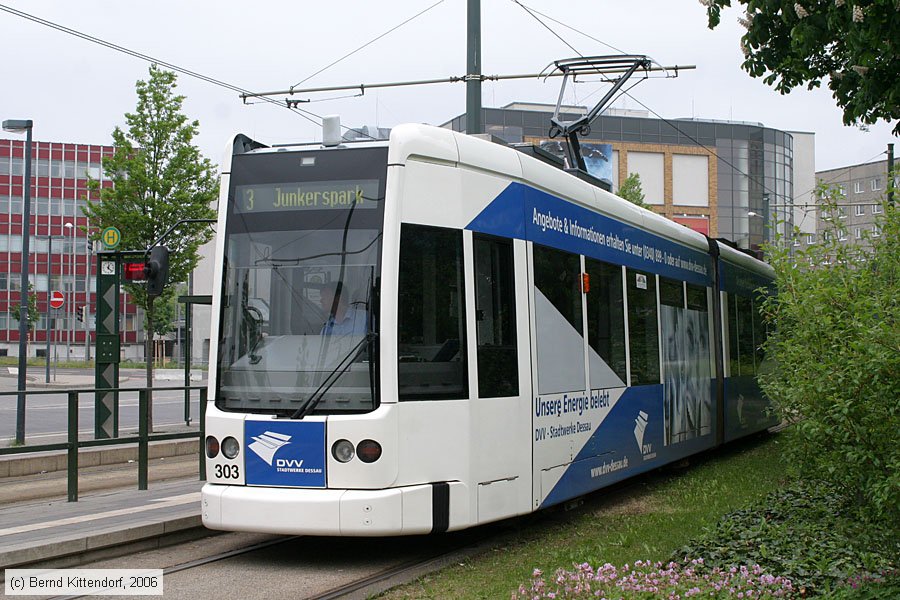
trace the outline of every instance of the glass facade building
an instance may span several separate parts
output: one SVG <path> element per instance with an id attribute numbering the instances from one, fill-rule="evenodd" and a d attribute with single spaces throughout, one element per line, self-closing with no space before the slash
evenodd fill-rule
<path id="1" fill-rule="evenodd" d="M 729 239 L 742 248 L 757 248 L 772 237 L 774 231 L 790 231 L 793 223 L 794 172 L 793 139 L 792 134 L 755 123 L 685 119 L 665 120 L 651 117 L 642 111 L 619 111 L 612 109 L 592 122 L 590 134 L 581 139 L 586 143 L 609 144 L 613 150 L 613 190 L 617 182 L 632 172 L 640 172 L 644 191 L 658 189 L 656 198 L 647 198 L 655 211 L 709 235 Z M 553 106 L 515 103 L 502 108 L 483 108 L 485 131 L 509 143 L 539 143 L 547 140 Z M 461 115 L 442 125 L 457 131 L 466 132 L 466 116 Z M 570 113 L 561 115 L 562 120 L 571 120 L 587 111 L 583 107 L 570 107 Z M 695 181 L 705 174 L 706 183 Z"/>

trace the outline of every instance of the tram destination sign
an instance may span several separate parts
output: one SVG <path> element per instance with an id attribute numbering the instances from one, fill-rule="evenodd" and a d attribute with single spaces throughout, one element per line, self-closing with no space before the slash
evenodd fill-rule
<path id="1" fill-rule="evenodd" d="M 353 207 L 357 210 L 377 208 L 378 204 L 378 180 L 351 180 L 304 182 L 254 185 L 239 186 L 236 188 L 234 209 L 235 213 L 294 212 L 312 210 L 338 210 Z"/>

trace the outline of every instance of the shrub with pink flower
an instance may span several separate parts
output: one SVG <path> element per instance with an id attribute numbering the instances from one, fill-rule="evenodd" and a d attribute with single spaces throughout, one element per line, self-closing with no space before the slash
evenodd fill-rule
<path id="1" fill-rule="evenodd" d="M 706 568 L 702 559 L 694 559 L 688 563 L 636 561 L 633 565 L 624 564 L 621 568 L 608 563 L 594 568 L 589 563 L 576 564 L 572 570 L 558 569 L 551 579 L 545 580 L 542 571 L 535 568 L 530 586 L 522 585 L 512 595 L 512 600 L 579 599 L 651 599 L 662 598 L 677 600 L 694 597 L 715 598 L 769 599 L 790 597 L 795 593 L 790 580 L 765 573 L 760 566 L 736 566 L 729 569 Z"/>

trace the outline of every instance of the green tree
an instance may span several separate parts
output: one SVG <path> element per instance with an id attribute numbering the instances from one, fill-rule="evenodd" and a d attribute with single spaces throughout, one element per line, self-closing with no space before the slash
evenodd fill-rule
<path id="1" fill-rule="evenodd" d="M 766 300 L 762 309 L 774 332 L 764 346 L 773 368 L 760 378 L 767 395 L 778 403 L 786 418 L 796 421 L 791 452 L 800 476 L 826 481 L 846 494 L 860 513 L 882 527 L 900 529 L 900 445 L 896 442 L 900 425 L 900 365 L 900 211 L 885 202 L 883 217 L 876 224 L 881 233 L 859 243 L 839 241 L 844 221 L 834 217 L 817 243 L 791 255 L 787 244 L 773 244 L 766 249 L 776 273 L 777 293 Z M 838 188 L 821 186 L 817 192 L 828 215 L 837 215 Z"/>
<path id="2" fill-rule="evenodd" d="M 97 232 L 109 226 L 117 227 L 122 233 L 121 250 L 146 250 L 170 228 L 183 219 L 213 219 L 216 212 L 210 207 L 217 195 L 217 178 L 214 167 L 192 143 L 199 130 L 199 121 L 191 121 L 181 112 L 184 96 L 175 95 L 176 75 L 152 65 L 149 71 L 149 80 L 136 82 L 137 102 L 135 113 L 125 113 L 127 130 L 116 127 L 112 134 L 115 149 L 113 155 L 103 159 L 103 168 L 114 185 L 102 188 L 99 181 L 89 181 L 89 188 L 100 201 L 87 203 L 83 211 Z M 170 249 L 168 280 L 169 284 L 185 281 L 199 261 L 198 248 L 213 237 L 208 225 L 182 224 L 162 242 Z M 145 309 L 149 325 L 155 321 L 154 298 L 148 297 L 144 285 L 127 285 L 127 289 L 136 304 Z M 152 325 L 146 328 L 147 388 L 152 387 Z M 94 240 L 99 238 L 99 233 L 93 233 Z"/>
<path id="3" fill-rule="evenodd" d="M 36 294 L 34 294 L 34 287 L 32 283 L 29 283 L 28 288 L 28 294 L 27 303 L 28 307 L 27 312 L 27 317 L 28 321 L 27 328 L 30 333 L 34 332 L 36 324 L 40 317 L 37 307 L 37 303 Z M 11 314 L 17 322 L 20 318 L 20 303 L 18 302 L 11 306 Z"/>
<path id="4" fill-rule="evenodd" d="M 176 306 L 176 286 L 169 286 L 161 296 L 157 297 L 154 303 L 154 317 L 152 323 L 147 317 L 144 324 L 145 330 L 150 330 L 155 335 L 160 336 L 164 336 L 172 332 L 175 328 Z"/>
<path id="5" fill-rule="evenodd" d="M 741 37 L 741 47 L 746 58 L 741 67 L 753 77 L 761 78 L 784 95 L 802 84 L 811 89 L 817 87 L 826 79 L 838 106 L 843 109 L 844 124 L 873 123 L 880 119 L 890 121 L 900 119 L 900 22 L 896 0 L 736 0 L 746 8 L 746 14 L 738 20 L 748 31 Z M 707 9 L 709 28 L 715 28 L 720 22 L 722 7 L 731 6 L 731 0 L 699 0 Z M 900 134 L 900 121 L 894 128 L 894 134 Z"/>
<path id="6" fill-rule="evenodd" d="M 630 173 L 628 177 L 620 184 L 617 195 L 640 207 L 649 208 L 644 201 L 645 196 L 642 191 L 641 183 L 639 174 L 635 173 Z"/>

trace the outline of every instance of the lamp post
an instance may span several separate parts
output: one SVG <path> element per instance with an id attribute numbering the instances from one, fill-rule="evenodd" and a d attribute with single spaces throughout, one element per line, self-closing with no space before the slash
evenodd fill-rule
<path id="1" fill-rule="evenodd" d="M 86 260 L 85 264 L 86 268 L 85 279 L 85 302 L 83 312 L 83 326 L 85 337 L 85 362 L 90 362 L 90 330 L 88 322 L 90 313 L 91 299 L 91 289 L 90 285 L 92 244 L 88 236 L 85 241 L 86 245 Z"/>
<path id="2" fill-rule="evenodd" d="M 75 291 L 75 276 L 74 267 L 75 245 L 75 228 L 72 222 L 66 222 L 64 225 L 65 230 L 69 233 L 70 238 L 69 251 L 70 249 L 69 262 L 69 272 L 71 280 L 68 297 L 69 302 L 66 308 L 66 361 L 71 360 L 71 346 L 73 329 L 74 313 Z"/>
<path id="3" fill-rule="evenodd" d="M 27 355 L 28 317 L 28 303 L 30 248 L 29 240 L 30 228 L 31 174 L 32 139 L 33 120 L 4 120 L 2 126 L 4 131 L 20 133 L 24 131 L 26 135 L 22 224 L 22 250 L 20 263 L 21 279 L 19 325 L 18 388 L 16 423 L 16 445 L 24 445 L 25 429 L 25 415 Z"/>

